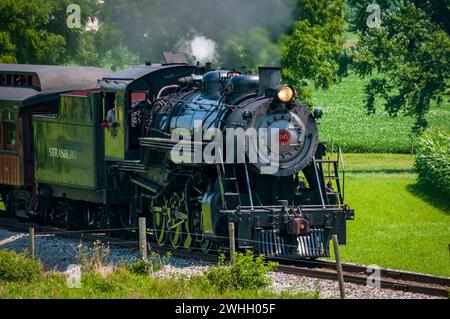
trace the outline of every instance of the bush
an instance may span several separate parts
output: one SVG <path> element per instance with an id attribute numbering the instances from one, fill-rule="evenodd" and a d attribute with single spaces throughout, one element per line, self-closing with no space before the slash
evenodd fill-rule
<path id="1" fill-rule="evenodd" d="M 110 252 L 109 246 L 105 245 L 100 241 L 98 240 L 93 243 L 93 247 L 89 249 L 88 247 L 81 245 L 78 258 L 82 266 L 82 271 L 88 273 L 103 272 L 106 266 L 107 262 Z"/>
<path id="2" fill-rule="evenodd" d="M 13 251 L 7 250 L 0 250 L 0 280 L 9 281 L 31 281 L 36 279 L 40 277 L 43 273 L 43 268 L 42 263 L 38 261 L 30 258 L 23 253 L 19 254 Z"/>
<path id="3" fill-rule="evenodd" d="M 159 271 L 163 265 L 167 263 L 171 255 L 168 252 L 162 259 L 156 252 L 152 252 L 151 256 L 147 260 L 139 259 L 129 264 L 126 268 L 132 273 L 139 275 L 148 275 L 155 272 Z"/>
<path id="4" fill-rule="evenodd" d="M 240 253 L 235 253 L 235 264 L 226 263 L 224 258 L 222 255 L 218 265 L 209 268 L 206 273 L 208 280 L 222 292 L 230 289 L 241 290 L 264 288 L 271 284 L 270 279 L 266 276 L 268 272 L 276 268 L 277 264 L 273 262 L 265 262 L 263 255 L 255 258 L 250 250 L 244 254 Z"/>
<path id="5" fill-rule="evenodd" d="M 450 137 L 449 133 L 442 130 L 435 129 L 427 132 L 421 137 L 417 151 L 415 165 L 415 167 L 419 175 L 419 183 L 427 184 L 443 194 L 450 195 Z"/>

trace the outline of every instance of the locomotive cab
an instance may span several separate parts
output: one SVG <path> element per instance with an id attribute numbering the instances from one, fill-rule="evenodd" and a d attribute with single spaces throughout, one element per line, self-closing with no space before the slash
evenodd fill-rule
<path id="1" fill-rule="evenodd" d="M 179 78 L 190 76 L 196 68 L 182 64 L 150 64 L 140 65 L 133 68 L 115 73 L 108 77 L 103 78 L 99 83 L 101 88 L 104 93 L 103 100 L 103 119 L 102 124 L 105 136 L 105 159 L 112 162 L 117 161 L 127 161 L 139 160 L 140 156 L 140 151 L 139 138 L 142 134 L 143 124 L 144 109 L 150 107 L 148 103 L 154 100 L 160 89 L 167 85 L 177 82 Z"/>

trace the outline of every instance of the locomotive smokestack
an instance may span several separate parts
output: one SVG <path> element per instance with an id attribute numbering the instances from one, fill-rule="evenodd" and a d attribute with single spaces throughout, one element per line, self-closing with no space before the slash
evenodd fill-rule
<path id="1" fill-rule="evenodd" d="M 267 89 L 272 89 L 276 90 L 279 86 L 281 81 L 281 68 L 277 67 L 259 67 L 259 93 L 260 95 L 264 95 Z"/>

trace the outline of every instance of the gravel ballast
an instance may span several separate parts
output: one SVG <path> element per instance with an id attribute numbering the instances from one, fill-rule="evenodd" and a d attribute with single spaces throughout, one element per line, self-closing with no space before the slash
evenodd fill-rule
<path id="1" fill-rule="evenodd" d="M 62 272 L 65 272 L 69 266 L 78 263 L 78 255 L 81 245 L 92 247 L 92 242 L 58 237 L 54 235 L 37 235 L 35 241 L 36 253 L 36 257 L 41 260 L 46 269 Z M 272 289 L 277 292 L 286 291 L 311 291 L 319 289 L 321 298 L 339 298 L 339 289 L 336 281 L 318 279 L 297 275 L 275 272 L 271 272 L 267 275 L 272 279 Z M 345 282 L 346 298 L 367 299 L 430 299 L 435 297 L 425 295 L 357 285 Z M 155 276 L 162 278 L 198 275 L 203 273 L 207 269 L 208 264 L 204 262 L 175 257 L 171 256 L 169 260 Z M 29 243 L 29 234 L 0 229 L 0 249 L 8 249 L 20 252 L 28 251 Z M 136 260 L 139 256 L 137 250 L 122 248 L 110 246 L 109 262 L 116 267 L 120 262 Z"/>

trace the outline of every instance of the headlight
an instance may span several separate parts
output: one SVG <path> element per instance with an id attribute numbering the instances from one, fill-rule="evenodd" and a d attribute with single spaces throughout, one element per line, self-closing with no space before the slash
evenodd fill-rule
<path id="1" fill-rule="evenodd" d="M 295 96 L 295 91 L 293 87 L 282 85 L 277 91 L 276 97 L 282 102 L 287 103 L 293 100 Z"/>

